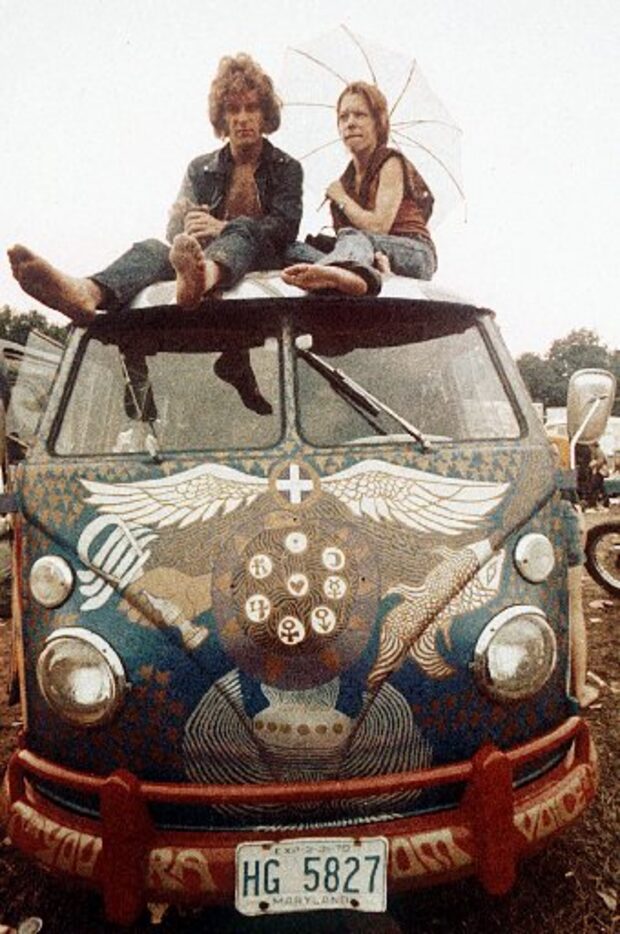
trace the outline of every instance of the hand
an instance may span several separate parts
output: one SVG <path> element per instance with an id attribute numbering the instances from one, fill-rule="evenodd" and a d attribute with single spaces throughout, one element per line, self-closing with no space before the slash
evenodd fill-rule
<path id="1" fill-rule="evenodd" d="M 329 185 L 326 191 L 326 197 L 332 201 L 337 203 L 342 201 L 348 196 L 340 180 L 336 180 Z"/>
<path id="2" fill-rule="evenodd" d="M 201 242 L 205 242 L 209 241 L 220 234 L 226 223 L 213 217 L 209 212 L 208 206 L 202 205 L 196 207 L 188 212 L 185 216 L 183 229 L 186 234 L 193 236 Z"/>
<path id="3" fill-rule="evenodd" d="M 200 209 L 198 205 L 190 199 L 186 197 L 179 197 L 171 207 L 169 213 L 169 220 L 170 240 L 175 235 L 183 230 L 184 221 L 186 214 L 190 211 Z"/>

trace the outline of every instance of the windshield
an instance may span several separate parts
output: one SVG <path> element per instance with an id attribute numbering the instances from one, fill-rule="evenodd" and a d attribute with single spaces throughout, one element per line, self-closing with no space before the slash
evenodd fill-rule
<path id="1" fill-rule="evenodd" d="M 308 317 L 305 332 L 297 336 L 298 411 L 300 432 L 307 441 L 318 446 L 358 442 L 411 441 L 411 425 L 429 445 L 435 442 L 511 438 L 519 437 L 519 423 L 474 315 L 451 314 L 438 310 L 433 318 L 426 307 L 426 314 L 418 316 L 400 315 L 393 309 L 376 308 L 374 315 L 362 313 L 356 318 L 354 331 L 335 320 L 313 324 Z M 356 402 L 355 396 L 316 364 L 316 355 L 341 374 L 340 382 L 347 378 L 377 402 L 375 414 Z"/>
<path id="2" fill-rule="evenodd" d="M 219 332 L 201 327 L 159 327 L 149 332 L 124 331 L 115 335 L 108 333 L 86 339 L 77 374 L 55 438 L 54 452 L 64 456 L 146 452 L 156 459 L 168 452 L 214 449 L 259 448 L 274 445 L 281 435 L 279 375 L 279 344 L 273 333 Z"/>
<path id="3" fill-rule="evenodd" d="M 284 430 L 283 401 L 282 331 L 290 306 L 272 302 L 237 303 L 229 314 L 217 310 L 181 319 L 149 309 L 148 313 L 132 312 L 131 317 L 99 320 L 83 339 L 74 364 L 74 377 L 69 396 L 56 419 L 52 440 L 55 453 L 63 456 L 144 453 L 155 460 L 174 452 L 268 448 L 280 442 Z M 294 331 L 296 429 L 303 439 L 317 447 L 356 443 L 404 442 L 425 449 L 440 443 L 519 438 L 520 424 L 475 310 L 436 302 L 363 302 L 357 303 L 296 301 L 292 318 Z"/>

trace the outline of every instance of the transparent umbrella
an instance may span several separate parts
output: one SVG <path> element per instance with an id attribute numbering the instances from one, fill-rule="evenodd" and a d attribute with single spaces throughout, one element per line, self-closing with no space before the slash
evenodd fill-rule
<path id="1" fill-rule="evenodd" d="M 304 168 L 306 185 L 321 197 L 329 183 L 341 175 L 346 163 L 346 154 L 337 132 L 336 103 L 341 91 L 352 81 L 362 80 L 377 86 L 387 98 L 390 116 L 390 145 L 402 151 L 421 174 L 434 196 L 435 204 L 431 223 L 434 227 L 457 206 L 465 203 L 461 174 L 460 149 L 462 132 L 425 79 L 415 59 L 382 47 L 354 33 L 345 24 L 308 42 L 288 48 L 279 90 L 285 104 L 283 126 L 278 144 L 300 160 Z"/>

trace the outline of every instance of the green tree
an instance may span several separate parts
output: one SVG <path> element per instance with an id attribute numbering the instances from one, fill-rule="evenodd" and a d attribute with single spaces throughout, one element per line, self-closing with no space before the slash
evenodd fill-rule
<path id="1" fill-rule="evenodd" d="M 65 326 L 52 324 L 43 314 L 35 310 L 27 312 L 15 312 L 10 306 L 5 304 L 0 311 L 0 338 L 12 341 L 21 344 L 26 344 L 30 331 L 34 329 L 47 335 L 62 344 L 66 344 L 70 325 Z"/>
<path id="2" fill-rule="evenodd" d="M 544 402 L 548 398 L 550 393 L 549 374 L 549 367 L 545 360 L 537 354 L 532 352 L 527 352 L 520 356 L 517 361 L 518 367 L 522 377 L 533 399 L 538 402 Z"/>
<path id="3" fill-rule="evenodd" d="M 608 367 L 610 355 L 608 349 L 605 345 L 601 344 L 597 334 L 593 331 L 585 328 L 571 331 L 565 338 L 557 339 L 552 343 L 547 356 L 559 378 L 567 380 L 576 369 L 587 367 Z"/>
<path id="4" fill-rule="evenodd" d="M 534 353 L 526 353 L 517 358 L 517 365 L 533 399 L 544 403 L 545 407 L 565 405 L 569 380 L 574 371 L 584 368 L 603 368 L 612 371 L 620 384 L 620 352 L 609 350 L 594 331 L 584 328 L 571 331 L 566 337 L 554 340 L 547 353 L 542 357 Z M 620 401 L 617 397 L 613 414 L 620 414 Z"/>

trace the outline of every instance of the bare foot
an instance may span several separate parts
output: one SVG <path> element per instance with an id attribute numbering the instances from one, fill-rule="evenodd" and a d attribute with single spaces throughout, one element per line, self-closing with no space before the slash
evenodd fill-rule
<path id="1" fill-rule="evenodd" d="M 47 306 L 63 313 L 78 325 L 85 325 L 94 319 L 96 310 L 104 299 L 104 293 L 98 284 L 91 279 L 71 277 L 58 270 L 41 257 L 18 243 L 8 251 L 9 258 L 13 274 L 25 292 Z"/>
<path id="2" fill-rule="evenodd" d="M 281 270 L 281 278 L 287 283 L 308 291 L 327 289 L 334 289 L 347 295 L 360 296 L 366 294 L 368 290 L 366 281 L 354 272 L 338 266 L 300 263 Z"/>
<path id="3" fill-rule="evenodd" d="M 199 241 L 191 236 L 183 233 L 177 235 L 174 239 L 170 254 L 170 260 L 176 272 L 176 296 L 177 304 L 183 308 L 188 309 L 197 308 L 206 293 L 214 289 L 221 279 L 221 270 L 217 263 L 205 258 Z"/>
<path id="4" fill-rule="evenodd" d="M 384 252 L 377 251 L 374 255 L 374 264 L 376 269 L 383 275 L 387 275 L 391 274 L 391 268 L 388 256 Z"/>

